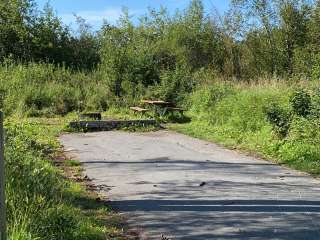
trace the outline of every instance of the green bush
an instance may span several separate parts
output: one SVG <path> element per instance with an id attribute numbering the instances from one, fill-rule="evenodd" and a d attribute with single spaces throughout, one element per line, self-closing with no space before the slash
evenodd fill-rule
<path id="1" fill-rule="evenodd" d="M 234 89 L 235 92 L 223 98 L 217 102 L 215 108 L 211 111 L 209 113 L 211 117 L 210 119 L 210 123 L 215 125 L 219 125 L 228 126 L 226 127 L 233 130 L 231 131 L 237 135 L 248 132 L 255 132 L 260 131 L 261 128 L 266 125 L 265 113 L 265 109 L 269 102 L 272 101 L 273 97 L 278 96 L 279 92 L 273 92 L 266 90 L 256 89 L 255 91 L 251 90 L 241 90 L 241 91 Z"/>
<path id="2" fill-rule="evenodd" d="M 287 135 L 289 131 L 291 122 L 291 117 L 290 113 L 286 110 L 275 104 L 272 104 L 267 107 L 265 111 L 267 120 L 272 124 L 273 128 L 273 129 L 281 138 L 285 138 Z"/>
<path id="3" fill-rule="evenodd" d="M 312 117 L 316 118 L 320 118 L 320 88 L 316 88 L 312 97 L 312 106 L 311 113 Z"/>
<path id="4" fill-rule="evenodd" d="M 292 107 L 293 112 L 299 116 L 306 117 L 310 114 L 311 108 L 312 106 L 311 97 L 309 93 L 303 89 L 298 89 L 300 90 L 297 90 L 292 94 L 290 98 L 290 102 Z"/>

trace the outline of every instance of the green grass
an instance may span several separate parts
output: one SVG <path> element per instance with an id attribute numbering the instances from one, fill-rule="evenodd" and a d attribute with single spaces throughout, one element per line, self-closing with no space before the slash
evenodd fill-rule
<path id="1" fill-rule="evenodd" d="M 55 119 L 39 119 L 25 120 L 9 118 L 5 122 L 6 134 L 6 146 L 5 150 L 6 162 L 6 180 L 7 212 L 9 239 L 20 240 L 35 240 L 48 239 L 52 240 L 85 239 L 91 240 L 106 239 L 125 239 L 120 237 L 123 233 L 121 223 L 119 217 L 111 213 L 107 207 L 95 200 L 95 196 L 87 192 L 84 186 L 66 179 L 61 169 L 54 166 L 53 161 L 59 156 L 60 146 L 57 140 L 57 136 L 64 127 L 64 121 Z M 79 166 L 76 161 L 69 160 L 65 164 L 68 166 Z"/>
<path id="2" fill-rule="evenodd" d="M 289 101 L 290 97 L 300 85 L 290 85 L 282 83 L 277 84 L 259 85 L 230 85 L 220 84 L 202 88 L 194 92 L 190 99 L 189 106 L 190 110 L 187 114 L 191 117 L 192 121 L 186 124 L 168 124 L 169 128 L 195 137 L 219 143 L 227 147 L 240 149 L 266 158 L 287 166 L 316 175 L 320 175 L 320 151 L 319 147 L 320 141 L 320 122 L 318 117 L 311 114 L 307 117 L 303 117 L 295 115 Z M 290 127 L 287 136 L 283 137 L 279 137 L 274 130 L 274 127 L 267 121 L 266 110 L 271 104 L 277 104 L 291 113 L 291 117 L 285 121 L 290 121 Z M 315 89 L 318 84 L 313 83 L 309 84 L 304 84 L 304 88 L 309 92 L 313 100 L 313 108 L 317 108 L 316 95 Z"/>
<path id="3" fill-rule="evenodd" d="M 77 167 L 81 166 L 81 163 L 79 161 L 71 159 L 67 160 L 65 162 L 66 167 L 67 166 L 73 167 Z"/>
<path id="4" fill-rule="evenodd" d="M 124 107 L 122 106 L 113 106 L 108 109 L 106 110 L 108 111 L 103 112 L 102 115 L 104 119 L 108 119 L 115 120 L 113 119 L 120 120 L 135 120 L 146 119 L 150 119 L 153 117 L 149 114 L 151 113 L 145 113 L 143 114 L 139 113 L 135 113 L 130 109 L 130 105 Z"/>
<path id="5" fill-rule="evenodd" d="M 0 106 L 7 115 L 17 114 L 29 117 L 37 117 L 42 116 L 46 117 L 63 116 L 68 113 L 78 111 L 105 111 L 111 105 L 116 103 L 116 99 L 110 95 L 109 87 L 103 82 L 103 78 L 98 70 L 88 73 L 78 71 L 76 72 L 64 67 L 58 67 L 50 64 L 31 63 L 27 64 L 18 64 L 0 65 Z"/>
<path id="6" fill-rule="evenodd" d="M 5 123 L 6 131 L 6 156 L 8 221 L 10 239 L 54 240 L 83 239 L 121 239 L 122 229 L 118 217 L 113 215 L 108 208 L 96 202 L 81 185 L 65 179 L 63 172 L 53 165 L 53 161 L 60 149 L 56 136 L 63 131 L 70 131 L 65 123 L 69 121 L 78 119 L 78 113 L 85 111 L 102 111 L 104 119 L 140 119 L 153 118 L 152 114 L 134 114 L 128 107 L 136 105 L 143 96 L 137 95 L 136 99 L 127 95 L 120 98 L 111 93 L 104 76 L 97 70 L 90 73 L 74 72 L 63 67 L 55 67 L 49 64 L 30 64 L 23 65 L 0 65 L 0 102 L 6 116 L 10 116 Z M 181 94 L 172 88 L 174 95 L 179 95 L 179 105 L 189 109 L 186 118 L 173 117 L 155 118 L 160 122 L 188 122 L 190 117 L 191 122 L 183 124 L 169 124 L 170 128 L 196 137 L 216 142 L 228 147 L 241 149 L 312 174 L 320 175 L 320 94 L 318 82 L 305 82 L 291 83 L 270 79 L 253 84 L 219 83 L 213 80 L 208 80 L 209 86 L 199 86 L 189 95 L 189 90 Z M 290 101 L 291 96 L 297 88 L 303 87 L 310 94 L 312 103 L 310 116 L 298 116 Z M 267 113 L 271 106 L 276 106 L 273 110 L 288 113 L 288 122 L 290 126 L 285 136 L 279 138 L 275 126 L 268 121 Z M 64 165 L 75 169 L 78 175 L 81 168 L 76 160 L 67 160 Z M 133 127 L 121 130 L 132 131 L 153 131 L 159 128 L 147 128 Z M 158 85 L 153 87 L 151 95 L 144 97 L 161 96 L 156 94 Z M 297 98 L 297 105 L 304 104 L 303 99 Z"/>

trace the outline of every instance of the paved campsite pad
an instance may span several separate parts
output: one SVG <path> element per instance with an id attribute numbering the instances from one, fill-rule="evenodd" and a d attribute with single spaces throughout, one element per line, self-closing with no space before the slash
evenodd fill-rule
<path id="1" fill-rule="evenodd" d="M 280 239 L 293 240 L 300 239 L 313 240 L 320 239 L 320 181 L 307 175 L 232 151 L 224 149 L 214 144 L 199 140 L 177 133 L 166 131 L 146 133 L 131 133 L 116 131 L 118 132 L 102 132 L 82 134 L 69 134 L 61 136 L 61 141 L 64 145 L 67 153 L 75 157 L 81 161 L 89 178 L 93 180 L 112 201 L 112 206 L 121 211 L 128 214 L 129 225 L 134 229 L 141 231 L 142 239 L 160 239 L 162 234 L 171 239 L 205 240 L 210 239 Z"/>

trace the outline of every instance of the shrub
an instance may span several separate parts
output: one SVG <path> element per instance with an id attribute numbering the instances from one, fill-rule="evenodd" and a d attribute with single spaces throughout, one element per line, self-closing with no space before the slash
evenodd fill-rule
<path id="1" fill-rule="evenodd" d="M 195 85 L 195 81 L 192 77 L 190 71 L 185 67 L 179 67 L 172 71 L 162 71 L 160 78 L 160 84 L 155 85 L 149 88 L 147 93 L 147 97 L 157 98 L 168 101 L 177 102 L 182 102 L 185 100 L 185 96 L 190 93 Z"/>
<path id="2" fill-rule="evenodd" d="M 292 141 L 298 141 L 311 144 L 316 146 L 320 144 L 320 120 L 318 119 L 308 119 L 301 117 L 294 117 L 292 120 L 290 131 L 288 138 Z"/>
<path id="3" fill-rule="evenodd" d="M 273 127 L 273 129 L 277 134 L 279 137 L 284 138 L 286 137 L 289 131 L 291 122 L 291 117 L 289 112 L 275 103 L 274 103 L 270 105 L 265 109 L 266 115 L 266 117 L 269 123 L 271 123 Z"/>
<path id="4" fill-rule="evenodd" d="M 314 93 L 313 97 L 312 98 L 312 104 L 311 115 L 315 118 L 320 118 L 320 88 L 317 88 Z"/>
<path id="5" fill-rule="evenodd" d="M 293 112 L 299 116 L 303 117 L 307 117 L 310 113 L 312 103 L 311 101 L 311 97 L 309 93 L 303 89 L 299 89 L 292 94 L 290 98 L 290 102 L 292 107 Z"/>
<path id="6" fill-rule="evenodd" d="M 315 80 L 316 81 L 320 79 L 320 54 L 316 54 L 314 58 L 314 63 L 311 70 L 311 79 Z"/>
<path id="7" fill-rule="evenodd" d="M 53 100 L 52 96 L 51 96 L 39 86 L 35 86 L 32 88 L 30 88 L 28 92 L 26 92 L 24 103 L 27 108 L 31 108 L 32 107 L 38 110 L 42 110 L 43 108 L 50 107 L 52 104 Z"/>

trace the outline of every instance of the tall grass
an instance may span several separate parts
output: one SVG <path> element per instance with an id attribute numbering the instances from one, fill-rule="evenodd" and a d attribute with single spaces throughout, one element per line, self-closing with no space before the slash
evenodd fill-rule
<path id="1" fill-rule="evenodd" d="M 316 174 L 320 174 L 320 150 L 318 147 L 320 143 L 319 94 L 319 83 L 314 82 L 310 83 L 303 82 L 295 83 L 290 83 L 283 81 L 276 81 L 262 83 L 258 84 L 217 83 L 207 86 L 203 86 L 196 90 L 192 93 L 188 104 L 190 109 L 189 113 L 193 121 L 186 125 L 176 125 L 174 128 L 195 136 L 216 141 L 221 143 L 230 147 L 235 147 L 259 153 L 268 158 L 276 159 L 278 162 L 283 163 L 301 170 Z M 298 114 L 297 107 L 304 107 L 304 98 L 301 98 L 301 91 L 311 98 L 310 107 L 310 113 L 304 117 Z M 292 104 L 293 95 L 297 100 L 297 104 Z M 282 111 L 286 114 L 281 115 Z"/>
<path id="2" fill-rule="evenodd" d="M 0 106 L 7 115 L 15 115 L 30 117 L 38 117 L 40 116 L 51 117 L 59 115 L 62 116 L 71 112 L 94 111 L 104 111 L 116 108 L 126 108 L 131 105 L 136 104 L 143 98 L 153 98 L 181 102 L 183 102 L 186 96 L 192 89 L 195 84 L 194 78 L 186 72 L 180 69 L 170 72 L 166 72 L 161 75 L 161 82 L 146 87 L 138 84 L 128 85 L 124 82 L 122 86 L 126 91 L 121 96 L 117 96 L 110 85 L 110 80 L 103 69 L 98 68 L 93 71 L 89 72 L 74 71 L 63 66 L 57 66 L 50 64 L 44 63 L 14 64 L 10 62 L 0 65 Z"/>
<path id="3" fill-rule="evenodd" d="M 82 188 L 78 185 L 65 180 L 60 171 L 52 165 L 52 160 L 59 146 L 55 137 L 57 133 L 61 130 L 61 125 L 48 125 L 27 121 L 14 121 L 14 119 L 10 119 L 5 123 L 6 133 L 5 139 L 6 141 L 5 149 L 6 163 L 6 178 L 7 212 L 9 239 L 16 240 L 35 240 L 48 239 L 52 240 L 97 239 L 106 239 L 107 234 L 110 229 L 104 226 L 104 222 L 97 218 L 97 214 L 105 216 L 108 212 L 104 207 L 92 205 L 93 211 L 89 206 L 83 207 L 78 203 L 82 198 L 82 202 L 87 198 Z M 83 210 L 90 211 L 87 215 Z M 88 198 L 86 201 L 95 201 Z"/>
<path id="4" fill-rule="evenodd" d="M 110 95 L 107 86 L 103 81 L 101 74 L 97 71 L 92 73 L 74 72 L 64 67 L 59 67 L 48 64 L 37 64 L 32 63 L 24 65 L 19 65 L 7 64 L 0 66 L 0 80 L 1 106 L 7 115 L 15 113 L 28 116 L 38 116 L 42 115 L 47 116 L 60 115 L 64 115 L 69 112 L 75 111 L 94 110 L 106 110 L 114 100 Z"/>

